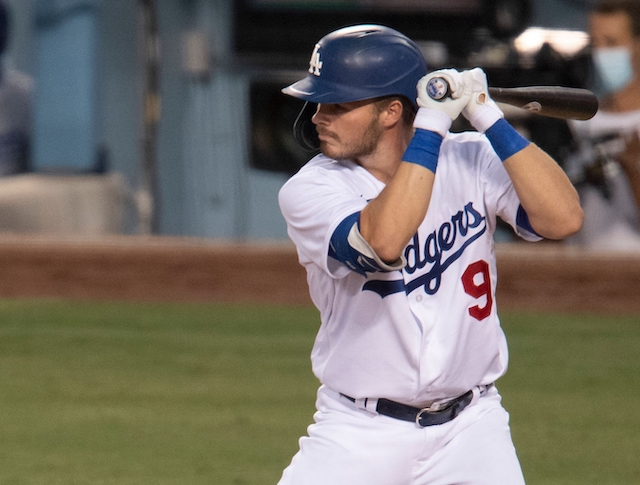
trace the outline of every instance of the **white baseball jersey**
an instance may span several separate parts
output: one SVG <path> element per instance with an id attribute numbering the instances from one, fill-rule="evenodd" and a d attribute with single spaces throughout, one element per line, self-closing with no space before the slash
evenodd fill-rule
<path id="1" fill-rule="evenodd" d="M 507 173 L 486 138 L 475 132 L 447 135 L 442 144 L 430 205 L 425 219 L 404 252 L 408 264 L 401 270 L 359 274 L 329 255 L 331 237 L 338 226 L 347 217 L 362 210 L 385 186 L 370 173 L 351 161 L 336 161 L 317 155 L 283 186 L 279 195 L 280 207 L 287 222 L 289 236 L 297 247 L 300 262 L 306 269 L 311 298 L 320 311 L 322 321 L 311 356 L 314 373 L 322 383 L 333 390 L 357 399 L 382 397 L 409 404 L 416 404 L 460 395 L 477 385 L 492 383 L 505 373 L 508 359 L 506 341 L 500 326 L 495 303 L 496 271 L 493 236 L 497 215 L 510 224 L 526 240 L 539 240 L 534 233 L 518 227 L 519 202 Z"/>

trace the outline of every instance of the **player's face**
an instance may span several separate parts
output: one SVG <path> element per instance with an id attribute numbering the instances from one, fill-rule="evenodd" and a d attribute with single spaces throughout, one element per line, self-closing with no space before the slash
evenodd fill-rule
<path id="1" fill-rule="evenodd" d="M 337 104 L 319 104 L 316 112 L 312 119 L 318 133 L 321 145 L 321 151 L 327 157 L 335 159 L 349 159 L 357 162 L 361 158 L 371 154 L 376 148 L 383 132 L 379 122 L 379 112 L 372 101 L 366 100 L 354 102 Z"/>

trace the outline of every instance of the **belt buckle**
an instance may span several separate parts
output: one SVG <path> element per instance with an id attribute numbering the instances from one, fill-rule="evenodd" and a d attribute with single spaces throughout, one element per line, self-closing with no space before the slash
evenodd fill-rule
<path id="1" fill-rule="evenodd" d="M 452 405 L 452 401 L 447 401 L 441 402 L 434 403 L 430 406 L 421 409 L 417 414 L 415 419 L 415 423 L 419 426 L 421 426 L 420 422 L 421 418 L 424 413 L 434 415 L 439 413 L 447 409 Z"/>

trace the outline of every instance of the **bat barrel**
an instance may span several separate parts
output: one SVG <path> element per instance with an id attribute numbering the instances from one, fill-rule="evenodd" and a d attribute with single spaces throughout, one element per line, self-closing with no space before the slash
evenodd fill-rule
<path id="1" fill-rule="evenodd" d="M 556 118 L 586 120 L 594 116 L 598 109 L 598 101 L 594 93 L 586 89 L 564 87 L 558 86 L 532 86 L 528 87 L 508 88 L 490 87 L 488 92 L 494 101 L 508 104 L 545 116 Z"/>

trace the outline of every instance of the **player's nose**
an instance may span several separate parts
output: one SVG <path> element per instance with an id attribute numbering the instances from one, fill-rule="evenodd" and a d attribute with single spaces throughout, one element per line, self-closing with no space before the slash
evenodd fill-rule
<path id="1" fill-rule="evenodd" d="M 318 104 L 315 112 L 311 119 L 311 120 L 315 125 L 322 124 L 328 124 L 328 119 L 329 111 L 326 105 Z"/>

